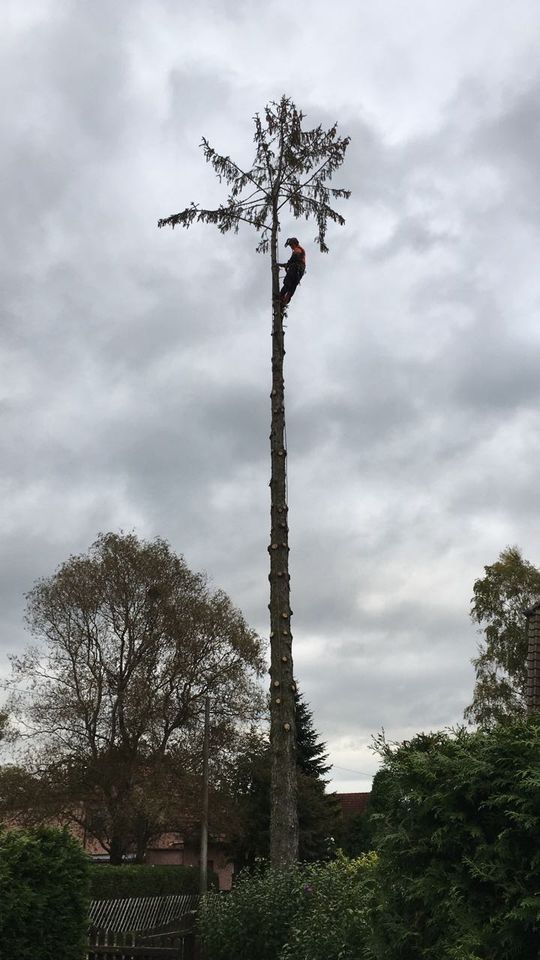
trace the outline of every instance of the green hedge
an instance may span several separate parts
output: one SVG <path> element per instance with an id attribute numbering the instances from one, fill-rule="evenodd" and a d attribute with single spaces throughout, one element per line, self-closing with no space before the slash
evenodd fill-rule
<path id="1" fill-rule="evenodd" d="M 92 899 L 106 900 L 142 896 L 158 896 L 178 894 L 199 893 L 199 868 L 178 865 L 158 866 L 133 864 L 117 866 L 106 864 L 93 864 L 90 869 L 91 889 Z M 218 881 L 216 874 L 210 873 L 208 882 L 210 887 L 217 889 Z"/>
<path id="2" fill-rule="evenodd" d="M 372 958 L 369 948 L 370 906 L 373 894 L 373 855 L 353 861 L 340 857 L 337 861 L 323 864 L 294 865 L 282 870 L 261 866 L 252 872 L 243 872 L 229 895 L 209 894 L 202 902 L 198 919 L 199 932 L 207 952 L 208 960 L 230 960 L 235 957 L 256 958 L 262 960 L 367 960 Z"/>
<path id="3" fill-rule="evenodd" d="M 0 957 L 4 960 L 81 960 L 86 943 L 88 919 L 88 860 L 79 843 L 63 831 L 47 828 L 32 830 L 17 830 L 0 833 Z"/>
<path id="4" fill-rule="evenodd" d="M 493 729 L 490 733 L 460 731 L 422 735 L 400 746 L 383 746 L 384 767 L 383 786 L 378 792 L 375 841 L 378 854 L 379 909 L 376 927 L 378 956 L 391 960 L 537 960 L 540 955 L 540 717 Z"/>
<path id="5" fill-rule="evenodd" d="M 334 862 L 316 865 L 310 870 L 300 908 L 291 927 L 287 942 L 280 954 L 280 960 L 374 960 L 371 948 L 371 930 L 373 915 L 375 872 L 373 868 L 376 861 L 375 854 L 369 854 L 350 860 L 340 854 Z"/>
<path id="6" fill-rule="evenodd" d="M 204 898 L 199 910 L 199 931 L 207 952 L 208 960 L 230 960 L 234 958 L 249 958 L 253 960 L 276 960 L 287 940 L 289 931 L 302 899 L 304 885 L 306 881 L 305 872 L 300 866 L 292 866 L 285 871 L 259 866 L 254 870 L 241 873 L 231 892 L 227 894 L 210 894 Z"/>
<path id="7" fill-rule="evenodd" d="M 342 857 L 332 864 L 297 866 L 281 871 L 263 868 L 241 875 L 230 896 L 206 896 L 200 911 L 200 932 L 210 960 L 231 960 L 237 956 L 265 960 L 540 960 L 540 716 L 515 722 L 484 733 L 464 730 L 420 735 L 400 745 L 380 744 L 384 765 L 376 778 L 370 821 L 377 853 L 351 862 Z"/>

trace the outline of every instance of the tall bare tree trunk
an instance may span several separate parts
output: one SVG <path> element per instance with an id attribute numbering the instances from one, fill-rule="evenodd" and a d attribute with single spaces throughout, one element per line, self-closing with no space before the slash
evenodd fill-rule
<path id="1" fill-rule="evenodd" d="M 225 180 L 230 188 L 228 202 L 214 209 L 203 208 L 193 203 L 180 212 L 159 220 L 158 227 L 182 225 L 187 228 L 196 223 L 213 223 L 223 233 L 238 229 L 240 222 L 251 224 L 259 234 L 258 251 L 271 253 L 273 319 L 272 352 L 271 508 L 270 577 L 271 678 L 271 740 L 272 764 L 271 804 L 271 860 L 277 865 L 290 863 L 298 858 L 298 831 L 295 712 L 289 584 L 285 420 L 283 366 L 284 355 L 283 310 L 279 298 L 278 238 L 279 212 L 285 207 L 294 218 L 316 219 L 318 229 L 317 241 L 321 252 L 329 251 L 325 240 L 328 221 L 344 225 L 345 219 L 329 205 L 332 198 L 347 198 L 351 192 L 342 188 L 329 188 L 327 182 L 343 161 L 350 138 L 337 137 L 337 123 L 326 131 L 320 126 L 309 131 L 301 129 L 304 115 L 288 96 L 267 105 L 263 116 L 254 116 L 256 152 L 252 169 L 244 170 L 228 156 L 219 154 L 204 137 L 202 142 L 205 158 L 212 166 L 220 181 Z"/>
<path id="2" fill-rule="evenodd" d="M 298 829 L 295 719 L 289 572 L 288 518 L 286 471 L 285 407 L 283 365 L 285 352 L 284 346 L 283 311 L 279 295 L 279 278 L 277 233 L 278 229 L 277 211 L 274 207 L 271 242 L 273 325 L 272 335 L 271 450 L 271 518 L 270 569 L 271 707 L 271 750 L 272 754 L 270 854 L 272 863 L 277 866 L 295 861 L 298 856 Z"/>
<path id="3" fill-rule="evenodd" d="M 125 851 L 125 841 L 122 835 L 113 830 L 109 843 L 109 853 L 110 863 L 113 865 L 122 865 Z"/>

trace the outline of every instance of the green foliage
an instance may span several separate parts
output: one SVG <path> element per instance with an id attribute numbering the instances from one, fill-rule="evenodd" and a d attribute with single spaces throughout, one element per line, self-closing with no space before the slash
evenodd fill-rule
<path id="1" fill-rule="evenodd" d="M 179 865 L 158 866 L 133 864 L 117 866 L 106 864 L 93 864 L 90 869 L 91 895 L 92 899 L 108 900 L 142 896 L 157 896 L 198 893 L 199 889 L 199 874 L 197 868 Z M 209 874 L 209 885 L 217 887 L 217 877 L 213 874 Z"/>
<path id="2" fill-rule="evenodd" d="M 270 793 L 271 767 L 270 748 L 267 738 L 257 734 L 251 734 L 246 740 L 234 763 L 231 779 L 231 800 L 235 816 L 231 821 L 232 853 L 235 864 L 241 867 L 253 865 L 257 859 L 268 859 L 270 847 Z"/>
<path id="3" fill-rule="evenodd" d="M 49 827 L 30 831 L 17 830 L 0 834 L 0 956 L 6 960 L 80 960 L 84 953 L 88 919 L 88 860 L 79 843 L 64 832 Z"/>
<path id="4" fill-rule="evenodd" d="M 332 767 L 327 762 L 326 745 L 320 741 L 314 726 L 313 715 L 304 698 L 297 688 L 295 694 L 295 716 L 297 743 L 296 752 L 297 766 L 302 773 L 313 779 L 323 779 Z"/>
<path id="5" fill-rule="evenodd" d="M 309 879 L 304 889 L 304 896 L 290 932 L 289 939 L 281 953 L 280 960 L 370 960 L 374 957 L 370 946 L 375 877 L 373 867 L 376 859 L 373 853 L 361 858 L 349 860 L 342 855 L 330 863 L 322 865 L 314 865 L 309 872 Z"/>
<path id="6" fill-rule="evenodd" d="M 279 102 L 273 101 L 266 106 L 263 120 L 257 113 L 254 118 L 256 151 L 252 167 L 244 171 L 228 156 L 218 154 L 204 137 L 201 144 L 206 161 L 210 163 L 220 181 L 225 181 L 231 188 L 226 202 L 215 209 L 205 209 L 194 203 L 179 213 L 160 219 L 157 226 L 188 227 L 197 222 L 215 224 L 222 233 L 237 231 L 241 221 L 252 225 L 260 235 L 258 250 L 267 252 L 272 226 L 278 225 L 278 213 L 284 206 L 296 218 L 315 219 L 318 230 L 316 240 L 322 252 L 328 251 L 325 240 L 328 221 L 343 225 L 345 219 L 329 205 L 331 200 L 350 197 L 350 191 L 340 188 L 331 188 L 326 185 L 343 162 L 350 138 L 337 137 L 337 123 L 326 131 L 320 126 L 305 131 L 302 125 L 305 115 L 284 95 Z"/>
<path id="7" fill-rule="evenodd" d="M 479 647 L 478 657 L 473 660 L 476 676 L 473 700 L 465 712 L 466 719 L 484 728 L 525 714 L 525 694 L 527 643 L 525 610 L 540 598 L 540 571 L 523 558 L 518 547 L 510 547 L 502 551 L 496 563 L 485 567 L 485 576 L 475 582 L 470 614 L 474 622 L 480 625 L 484 638 Z"/>
<path id="8" fill-rule="evenodd" d="M 518 721 L 498 726 L 491 731 L 471 733 L 461 729 L 452 733 L 423 734 L 401 745 L 378 744 L 384 760 L 384 791 L 379 789 L 379 811 L 371 816 L 376 824 L 378 900 L 376 955 L 392 960 L 537 960 L 540 936 L 540 717 L 530 722 Z"/>
<path id="9" fill-rule="evenodd" d="M 139 540 L 134 534 L 101 534 L 86 554 L 70 557 L 51 577 L 38 581 L 27 596 L 27 623 L 39 644 L 14 659 L 11 709 L 31 739 L 26 757 L 28 770 L 40 768 L 39 795 L 42 818 L 57 816 L 67 823 L 84 812 L 84 830 L 101 842 L 116 864 L 133 849 L 140 860 L 150 839 L 167 830 L 178 829 L 187 816 L 197 817 L 200 793 L 197 783 L 205 697 L 212 696 L 212 756 L 219 765 L 219 753 L 228 751 L 237 738 L 237 725 L 256 716 L 261 694 L 254 675 L 262 670 L 262 642 L 223 592 L 211 590 L 206 575 L 192 572 L 163 539 Z M 24 802 L 25 794 L 20 788 L 14 799 Z M 27 810 L 16 809 L 16 815 L 27 817 Z"/>
<path id="10" fill-rule="evenodd" d="M 251 872 L 246 871 L 241 874 L 230 895 L 212 894 L 205 897 L 199 912 L 199 931 L 206 948 L 209 960 L 230 960 L 235 957 L 262 960 L 277 960 L 286 943 L 295 917 L 304 894 L 303 889 L 307 881 L 305 868 L 295 865 L 281 869 L 258 866 Z"/>
<path id="11" fill-rule="evenodd" d="M 357 857 L 370 851 L 373 847 L 373 832 L 369 813 L 358 813 L 348 817 L 344 823 L 340 840 L 340 846 L 344 853 L 349 857 Z"/>
<path id="12" fill-rule="evenodd" d="M 324 744 L 320 741 L 314 725 L 313 714 L 297 687 L 295 694 L 296 751 L 298 779 L 299 853 L 299 861 L 310 862 L 327 859 L 333 852 L 335 847 L 335 837 L 339 830 L 341 811 L 338 803 L 334 795 L 326 793 L 326 782 L 324 778 L 330 769 Z"/>
<path id="13" fill-rule="evenodd" d="M 297 767 L 299 834 L 299 860 L 314 861 L 328 858 L 334 850 L 334 839 L 339 830 L 340 807 L 334 796 L 325 792 L 326 783 L 323 778 L 330 768 L 326 763 L 325 745 L 321 743 L 313 724 L 313 716 L 301 694 L 297 692 L 295 696 L 295 714 L 297 737 Z M 235 862 L 243 866 L 252 866 L 256 859 L 268 859 L 270 844 L 270 801 L 271 759 L 269 741 L 260 735 L 251 735 L 246 739 L 245 748 L 237 757 L 233 779 L 232 788 L 237 810 L 236 837 L 233 850 Z"/>
<path id="14" fill-rule="evenodd" d="M 384 762 L 375 782 L 369 817 L 378 858 L 375 864 L 372 855 L 353 863 L 341 857 L 331 863 L 296 866 L 288 870 L 262 870 L 243 874 L 229 897 L 210 896 L 205 900 L 200 924 L 210 960 L 227 960 L 238 955 L 275 960 L 433 960 L 538 960 L 540 934 L 540 716 L 503 723 L 488 731 L 418 734 L 411 742 L 391 746 L 380 737 L 378 746 Z"/>
<path id="15" fill-rule="evenodd" d="M 336 845 L 335 840 L 340 828 L 341 809 L 335 795 L 326 793 L 324 781 L 305 775 L 299 770 L 298 775 L 299 855 L 299 859 L 304 862 L 310 862 L 327 859 L 333 855 Z"/>
<path id="16" fill-rule="evenodd" d="M 388 772 L 382 767 L 375 775 L 367 800 L 367 804 L 364 811 L 345 818 L 339 840 L 339 846 L 348 857 L 358 857 L 374 849 L 374 840 L 375 826 L 374 815 L 380 812 L 381 805 L 385 808 L 387 801 L 387 795 L 391 785 L 388 781 Z"/>
<path id="17" fill-rule="evenodd" d="M 210 895 L 205 898 L 200 912 L 199 927 L 209 960 L 229 960 L 234 956 L 255 957 L 259 960 L 366 960 L 373 955 L 369 952 L 370 922 L 370 905 L 373 898 L 373 855 L 352 862 L 342 856 L 329 864 L 295 865 L 280 869 L 260 867 L 242 874 L 229 896 Z"/>

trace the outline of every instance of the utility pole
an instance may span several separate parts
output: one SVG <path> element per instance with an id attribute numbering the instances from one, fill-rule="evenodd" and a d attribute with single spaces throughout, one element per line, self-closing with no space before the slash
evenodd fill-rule
<path id="1" fill-rule="evenodd" d="M 200 890 L 201 896 L 207 892 L 207 885 L 208 841 L 208 821 L 209 799 L 209 742 L 210 720 L 210 699 L 207 695 L 205 703 L 203 747 L 202 793 L 201 829 L 200 846 Z"/>
<path id="2" fill-rule="evenodd" d="M 540 711 L 540 601 L 525 611 L 527 619 L 527 639 L 528 643 L 527 660 L 526 703 L 527 715 L 529 716 Z"/>

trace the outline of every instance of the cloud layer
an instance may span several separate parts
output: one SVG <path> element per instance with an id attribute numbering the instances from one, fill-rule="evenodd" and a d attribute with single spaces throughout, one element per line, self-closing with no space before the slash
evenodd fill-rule
<path id="1" fill-rule="evenodd" d="M 1 199 L 4 225 L 1 262 L 0 443 L 2 506 L 0 671 L 7 673 L 7 655 L 25 644 L 23 593 L 73 552 L 85 551 L 100 530 L 134 529 L 143 536 L 164 535 L 195 569 L 205 568 L 263 634 L 267 632 L 268 442 L 270 363 L 268 265 L 248 232 L 223 237 L 210 227 L 158 232 L 156 221 L 196 199 L 211 205 L 224 196 L 198 150 L 201 135 L 242 162 L 250 162 L 253 113 L 286 90 L 306 112 L 310 124 L 338 122 L 352 140 L 347 160 L 335 182 L 352 188 L 345 229 L 331 228 L 328 258 L 312 244 L 313 224 L 293 226 L 308 248 L 308 272 L 291 308 L 287 334 L 287 384 L 292 583 L 297 674 L 334 763 L 336 787 L 363 789 L 377 764 L 367 748 L 372 734 L 384 726 L 391 738 L 458 722 L 472 694 L 475 636 L 467 616 L 473 581 L 508 543 L 519 543 L 530 560 L 539 562 L 538 473 L 540 464 L 538 270 L 540 194 L 538 180 L 540 74 L 534 44 L 540 13 L 531 1 L 489 11 L 481 0 L 464 0 L 445 11 L 424 0 L 410 9 L 392 3 L 342 2 L 334 15 L 318 0 L 306 11 L 277 0 L 261 5 L 205 0 L 188 10 L 168 0 L 85 4 L 66 2 L 7 5 L 2 33 L 4 85 Z"/>

